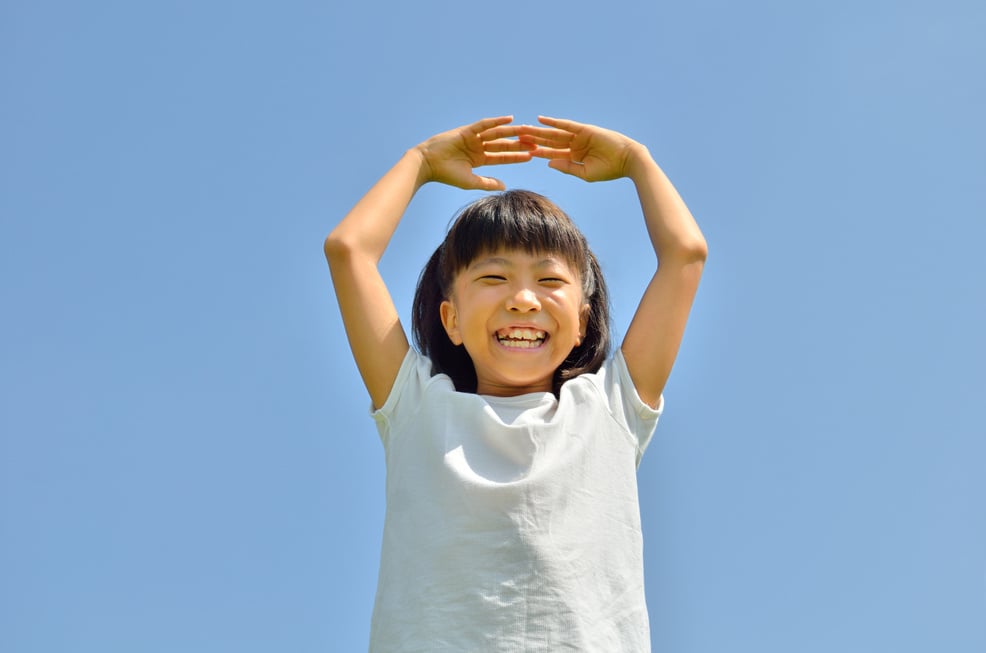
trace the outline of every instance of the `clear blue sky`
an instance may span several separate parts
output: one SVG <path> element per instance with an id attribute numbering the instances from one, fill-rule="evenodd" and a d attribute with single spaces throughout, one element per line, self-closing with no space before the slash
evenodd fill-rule
<path id="1" fill-rule="evenodd" d="M 616 128 L 646 143 L 685 197 L 708 237 L 712 256 L 667 394 L 667 411 L 639 471 L 654 651 L 678 653 L 982 653 L 986 648 L 986 273 L 983 269 L 986 212 L 986 5 L 977 1 L 529 2 L 70 2 L 4 2 L 0 15 L 0 650 L 11 653 L 342 652 L 366 650 L 383 518 L 383 456 L 345 340 L 321 249 L 323 236 L 403 150 L 436 132 L 489 115 L 511 113 L 524 123 L 543 113 Z M 585 230 L 614 290 L 616 331 L 625 329 L 653 263 L 630 183 L 584 184 L 535 163 L 497 171 L 510 186 L 542 191 L 567 209 Z M 454 212 L 478 194 L 427 186 L 414 201 L 383 264 L 396 301 L 407 320 L 415 276 Z"/>

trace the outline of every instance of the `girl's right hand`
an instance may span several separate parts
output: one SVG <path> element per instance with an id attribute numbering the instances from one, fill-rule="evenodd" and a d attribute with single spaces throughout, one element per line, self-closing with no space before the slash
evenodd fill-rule
<path id="1" fill-rule="evenodd" d="M 464 189 L 491 190 L 503 190 L 506 186 L 498 179 L 476 175 L 472 169 L 481 166 L 530 162 L 535 145 L 510 138 L 519 135 L 523 127 L 511 124 L 513 116 L 502 116 L 483 120 L 435 135 L 414 148 L 422 157 L 422 164 L 418 179 L 420 185 L 432 180 Z"/>

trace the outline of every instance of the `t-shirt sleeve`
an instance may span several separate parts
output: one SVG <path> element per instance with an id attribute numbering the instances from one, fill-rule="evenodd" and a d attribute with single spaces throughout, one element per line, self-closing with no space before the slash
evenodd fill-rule
<path id="1" fill-rule="evenodd" d="M 612 413 L 617 420 L 623 422 L 629 432 L 637 440 L 637 465 L 652 437 L 664 408 L 664 395 L 660 397 L 657 408 L 651 407 L 640 398 L 634 385 L 621 350 L 617 349 L 616 353 L 604 364 L 599 377 L 602 382 L 602 389 L 606 396 Z"/>
<path id="2" fill-rule="evenodd" d="M 385 448 L 389 445 L 389 438 L 394 429 L 416 413 L 421 404 L 421 399 L 425 386 L 431 379 L 431 361 L 411 347 L 404 359 L 396 377 L 392 388 L 383 406 L 375 410 L 371 405 L 370 414 L 376 424 L 381 439 Z"/>

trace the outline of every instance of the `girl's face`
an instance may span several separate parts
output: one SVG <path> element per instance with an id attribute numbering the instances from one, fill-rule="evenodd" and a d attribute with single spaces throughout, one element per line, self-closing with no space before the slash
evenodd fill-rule
<path id="1" fill-rule="evenodd" d="M 453 284 L 452 296 L 441 304 L 441 320 L 453 344 L 464 346 L 476 369 L 478 394 L 513 396 L 533 392 L 551 392 L 554 372 L 582 340 L 589 308 L 583 299 L 582 282 L 577 271 L 564 259 L 556 255 L 530 254 L 521 250 L 500 250 L 492 254 L 482 255 L 458 273 Z"/>

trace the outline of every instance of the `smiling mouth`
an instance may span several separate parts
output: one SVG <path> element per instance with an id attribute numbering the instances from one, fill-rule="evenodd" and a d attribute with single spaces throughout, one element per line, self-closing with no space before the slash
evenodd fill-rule
<path id="1" fill-rule="evenodd" d="M 548 337 L 544 331 L 534 329 L 522 328 L 511 328 L 498 331 L 495 335 L 498 342 L 505 347 L 521 349 L 528 349 L 540 347 Z"/>

